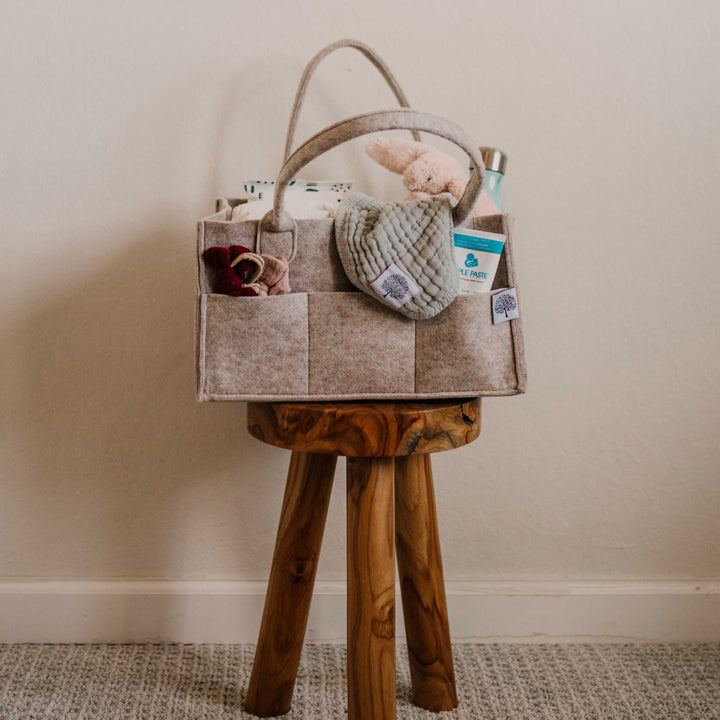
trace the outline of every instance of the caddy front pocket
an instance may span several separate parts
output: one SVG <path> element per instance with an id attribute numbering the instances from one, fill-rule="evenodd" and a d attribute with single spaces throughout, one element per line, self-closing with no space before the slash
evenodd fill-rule
<path id="1" fill-rule="evenodd" d="M 199 338 L 198 377 L 198 397 L 203 400 L 231 400 L 236 396 L 301 396 L 308 395 L 308 296 L 304 292 L 262 297 L 238 297 L 216 294 L 200 295 L 199 332 L 205 336 Z"/>

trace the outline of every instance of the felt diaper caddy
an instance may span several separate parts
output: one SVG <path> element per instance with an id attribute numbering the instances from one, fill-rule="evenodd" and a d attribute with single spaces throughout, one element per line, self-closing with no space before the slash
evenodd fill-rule
<path id="1" fill-rule="evenodd" d="M 512 256 L 512 223 L 507 215 L 474 217 L 470 214 L 481 191 L 484 172 L 478 144 L 453 122 L 411 109 L 396 81 L 383 61 L 364 44 L 345 40 L 324 48 L 307 66 L 296 97 L 286 143 L 286 159 L 275 181 L 273 208 L 260 220 L 232 221 L 233 209 L 249 198 L 218 199 L 215 213 L 198 222 L 197 343 L 197 398 L 202 401 L 259 401 L 453 398 L 514 395 L 526 391 L 526 370 L 520 317 L 505 322 L 493 323 L 492 294 L 434 294 L 424 305 L 420 294 L 407 304 L 405 315 L 376 298 L 346 272 L 363 217 L 377 210 L 371 197 L 351 201 L 343 218 L 294 219 L 284 208 L 288 186 L 311 160 L 345 142 L 370 133 L 401 129 L 432 134 L 453 142 L 468 155 L 475 169 L 461 198 L 446 210 L 433 200 L 433 213 L 451 215 L 450 240 L 453 226 L 507 235 L 492 290 L 517 287 Z M 357 48 L 376 66 L 391 87 L 402 107 L 354 116 L 323 129 L 291 153 L 296 123 L 309 78 L 318 63 L 333 50 L 347 46 Z M 291 292 L 258 296 L 215 293 L 215 277 L 207 262 L 207 251 L 237 253 L 238 245 L 249 251 L 240 256 L 247 261 L 271 256 L 288 260 Z M 394 205 L 392 219 L 396 235 L 412 237 L 403 249 L 421 260 L 410 219 L 405 226 Z M 349 251 L 336 241 L 336 232 L 349 232 Z M 441 239 L 447 231 L 445 225 L 435 221 Z M 447 272 L 447 263 L 438 265 L 437 273 Z"/>

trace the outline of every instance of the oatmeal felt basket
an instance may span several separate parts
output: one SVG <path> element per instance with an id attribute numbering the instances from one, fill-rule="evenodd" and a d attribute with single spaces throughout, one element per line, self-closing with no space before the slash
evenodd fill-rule
<path id="1" fill-rule="evenodd" d="M 526 375 L 520 318 L 494 324 L 490 294 L 461 294 L 437 316 L 424 320 L 411 320 L 355 288 L 345 275 L 335 242 L 333 218 L 294 220 L 283 208 L 286 187 L 309 161 L 346 141 L 372 132 L 400 129 L 430 133 L 452 141 L 469 155 L 476 170 L 452 213 L 455 225 L 507 235 L 492 290 L 516 286 L 512 257 L 512 228 L 507 214 L 475 218 L 469 215 L 481 190 L 484 171 L 477 144 L 455 124 L 437 117 L 404 108 L 355 116 L 322 130 L 290 154 L 296 119 L 310 74 L 319 61 L 335 48 L 350 45 L 362 51 L 385 76 L 403 107 L 408 104 L 386 66 L 369 48 L 353 41 L 340 41 L 320 52 L 307 67 L 300 85 L 288 133 L 285 162 L 277 176 L 273 209 L 259 221 L 231 222 L 233 207 L 247 199 L 219 199 L 215 213 L 198 222 L 197 395 L 200 401 L 410 399 L 515 395 L 525 391 Z M 213 293 L 213 275 L 201 256 L 208 247 L 238 245 L 290 259 L 290 294 L 250 297 L 238 297 Z"/>

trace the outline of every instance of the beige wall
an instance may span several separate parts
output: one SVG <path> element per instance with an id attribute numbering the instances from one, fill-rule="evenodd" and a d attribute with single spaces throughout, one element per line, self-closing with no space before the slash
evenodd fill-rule
<path id="1" fill-rule="evenodd" d="M 234 193 L 243 179 L 273 177 L 279 168 L 285 123 L 303 64 L 324 44 L 347 35 L 366 41 L 390 63 L 415 107 L 454 119 L 482 143 L 498 145 L 510 155 L 504 200 L 516 217 L 516 244 L 530 374 L 527 396 L 485 401 L 482 436 L 470 447 L 436 457 L 437 495 L 448 580 L 637 579 L 720 578 L 719 227 L 718 4 L 707 2 L 379 2 L 159 2 L 27 2 L 5 8 L 0 55 L 3 70 L 2 155 L 2 300 L 3 424 L 0 487 L 0 578 L 261 578 L 267 575 L 288 456 L 247 437 L 243 404 L 196 405 L 193 374 L 194 222 L 211 208 L 214 195 Z M 330 59 L 317 75 L 299 133 L 304 136 L 349 114 L 392 105 L 391 95 L 359 54 L 346 50 Z M 316 177 L 354 178 L 358 187 L 382 197 L 400 197 L 400 183 L 372 167 L 358 143 L 314 164 Z M 344 576 L 343 492 L 337 482 L 320 574 L 326 580 Z"/>

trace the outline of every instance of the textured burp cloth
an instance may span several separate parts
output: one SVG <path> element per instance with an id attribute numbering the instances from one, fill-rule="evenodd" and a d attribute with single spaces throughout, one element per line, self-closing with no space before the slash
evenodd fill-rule
<path id="1" fill-rule="evenodd" d="M 426 198 L 400 202 L 382 203 L 358 192 L 342 202 L 336 211 L 335 226 L 336 244 L 347 276 L 355 286 L 397 311 L 415 320 L 431 318 L 441 312 L 456 296 L 459 284 L 458 271 L 453 252 L 453 226 L 452 209 L 457 201 L 447 193 Z"/>

